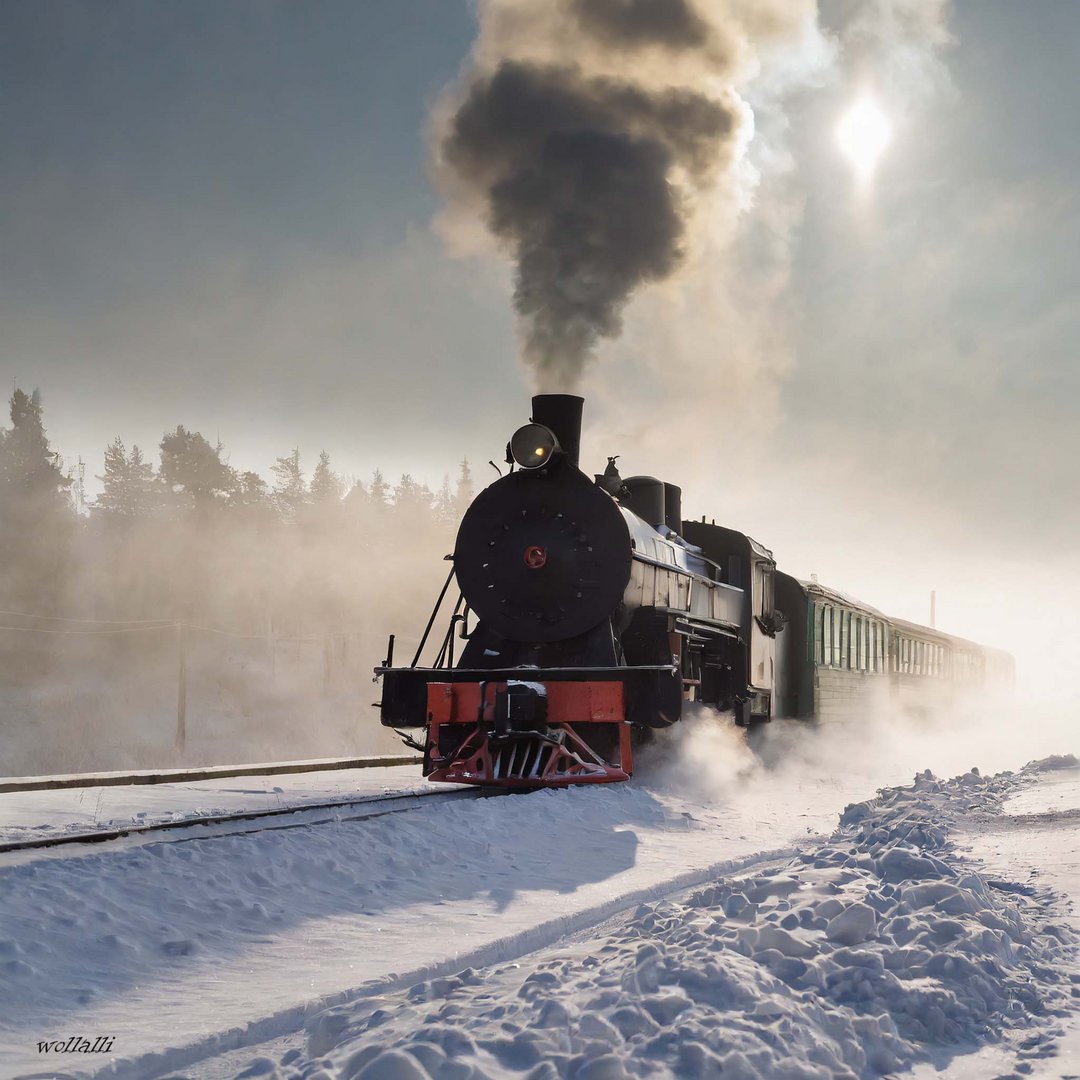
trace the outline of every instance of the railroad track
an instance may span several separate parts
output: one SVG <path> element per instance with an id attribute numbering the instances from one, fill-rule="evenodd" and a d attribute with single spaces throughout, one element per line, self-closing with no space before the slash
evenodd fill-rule
<path id="1" fill-rule="evenodd" d="M 423 759 L 415 755 L 315 759 L 218 766 L 189 767 L 181 769 L 88 773 L 19 777 L 0 777 L 0 794 L 76 788 L 151 785 L 177 783 L 187 783 L 246 776 L 262 776 L 400 766 L 421 763 Z"/>
<path id="2" fill-rule="evenodd" d="M 328 823 L 380 817 L 416 809 L 418 803 L 433 799 L 443 802 L 489 797 L 500 793 L 480 789 L 463 789 L 450 791 L 416 792 L 337 800 L 305 805 L 200 816 L 154 823 L 123 825 L 114 828 L 0 842 L 0 854 L 48 849 L 61 846 L 97 844 L 129 837 L 141 838 L 151 834 L 191 830 L 193 834 L 160 841 L 174 843 L 304 827 Z M 246 825 L 256 822 L 256 827 L 201 832 L 203 828 L 233 824 Z M 271 819 L 273 824 L 257 824 Z M 297 820 L 280 820 L 291 816 Z"/>

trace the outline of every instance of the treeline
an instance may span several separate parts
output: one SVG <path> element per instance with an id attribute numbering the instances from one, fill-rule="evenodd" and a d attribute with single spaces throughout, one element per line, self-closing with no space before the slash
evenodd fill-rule
<path id="1" fill-rule="evenodd" d="M 472 482 L 467 461 L 435 491 L 407 475 L 390 484 L 377 469 L 363 483 L 340 476 L 324 451 L 309 473 L 297 449 L 275 460 L 264 476 L 232 467 L 224 447 L 181 425 L 167 432 L 152 455 L 117 438 L 105 450 L 93 497 L 87 499 L 83 462 L 69 469 L 49 442 L 40 397 L 16 391 L 10 401 L 10 425 L 0 424 L 0 775 L 201 762 L 328 756 L 388 749 L 372 703 L 372 668 L 383 658 L 389 632 L 398 634 L 399 656 L 410 655 L 447 573 L 457 520 L 472 497 Z M 187 731 L 182 745 L 177 734 L 182 712 Z"/>
<path id="2" fill-rule="evenodd" d="M 90 513 L 114 517 L 132 517 L 194 511 L 248 514 L 294 524 L 310 511 L 350 513 L 361 507 L 405 517 L 422 513 L 448 525 L 457 521 L 473 495 L 469 462 L 463 461 L 454 487 L 448 474 L 437 492 L 405 473 L 392 487 L 377 468 L 368 486 L 334 472 L 329 453 L 323 449 L 308 482 L 305 476 L 298 447 L 271 465 L 271 483 L 255 472 L 234 470 L 225 457 L 223 443 L 211 444 L 203 435 L 180 426 L 164 435 L 160 444 L 160 464 L 157 471 L 136 444 L 129 451 L 119 436 L 105 449 L 103 474 L 98 476 L 104 488 L 88 507 Z"/>
<path id="3" fill-rule="evenodd" d="M 0 428 L 0 607 L 48 616 L 213 619 L 238 627 L 347 624 L 367 597 L 378 603 L 406 559 L 435 558 L 449 550 L 456 524 L 474 494 L 468 461 L 461 462 L 453 482 L 448 474 L 436 492 L 407 474 L 391 485 L 377 468 L 366 483 L 338 474 L 324 449 L 308 477 L 298 448 L 276 459 L 266 476 L 232 467 L 223 445 L 181 425 L 163 434 L 156 463 L 139 447 L 117 438 L 105 448 L 98 494 L 87 500 L 83 463 L 68 469 L 47 438 L 41 396 L 16 390 L 10 401 L 10 427 Z M 411 592 L 409 582 L 398 582 L 398 592 Z"/>

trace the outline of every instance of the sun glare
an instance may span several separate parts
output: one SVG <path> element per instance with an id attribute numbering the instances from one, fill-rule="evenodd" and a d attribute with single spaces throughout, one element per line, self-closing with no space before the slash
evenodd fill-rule
<path id="1" fill-rule="evenodd" d="M 860 180 L 867 181 L 872 176 L 878 161 L 891 139 L 892 131 L 888 118 L 872 98 L 864 96 L 854 103 L 841 119 L 836 127 L 836 137 L 842 153 L 848 158 Z"/>

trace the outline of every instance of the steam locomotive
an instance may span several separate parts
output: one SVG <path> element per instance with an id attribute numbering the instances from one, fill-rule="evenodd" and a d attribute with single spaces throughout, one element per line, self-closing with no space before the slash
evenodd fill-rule
<path id="1" fill-rule="evenodd" d="M 732 714 L 745 727 L 781 716 L 823 720 L 853 719 L 884 692 L 915 709 L 946 700 L 960 683 L 1011 674 L 1011 657 L 929 628 L 897 620 L 833 590 L 780 573 L 770 551 L 736 529 L 681 519 L 681 490 L 650 476 L 621 477 L 613 457 L 604 472 L 590 480 L 578 467 L 583 398 L 552 394 L 533 397 L 531 421 L 514 433 L 506 449 L 510 471 L 477 495 L 460 524 L 450 571 L 410 666 L 393 667 L 393 634 L 375 680 L 382 679 L 381 721 L 423 754 L 423 772 L 430 780 L 523 788 L 623 781 L 633 773 L 633 748 L 654 730 L 679 722 L 687 702 L 701 702 Z M 419 663 L 455 576 L 460 590 L 431 667 Z M 423 729 L 422 742 L 403 729 Z M 466 642 L 455 662 L 455 641 Z"/>

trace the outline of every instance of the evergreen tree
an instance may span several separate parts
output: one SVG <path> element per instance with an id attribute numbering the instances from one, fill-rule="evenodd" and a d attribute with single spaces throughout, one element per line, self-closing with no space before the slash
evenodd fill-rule
<path id="1" fill-rule="evenodd" d="M 129 495 L 128 500 L 133 515 L 138 516 L 146 515 L 157 509 L 160 504 L 161 489 L 151 463 L 145 459 L 138 444 L 133 444 L 127 463 Z"/>
<path id="2" fill-rule="evenodd" d="M 353 480 L 349 482 L 348 490 L 342 501 L 342 506 L 346 519 L 366 526 L 369 522 L 372 504 L 371 498 L 361 482 Z"/>
<path id="3" fill-rule="evenodd" d="M 160 475 L 166 489 L 183 504 L 204 507 L 225 496 L 234 489 L 236 481 L 235 473 L 222 459 L 222 445 L 212 446 L 200 433 L 187 431 L 181 424 L 174 432 L 167 432 L 160 443 L 161 459 Z"/>
<path id="4" fill-rule="evenodd" d="M 258 473 L 249 470 L 238 474 L 236 491 L 239 498 L 243 501 L 249 502 L 256 501 L 269 501 L 270 491 L 268 484 Z"/>
<path id="5" fill-rule="evenodd" d="M 32 607 L 46 608 L 60 591 L 74 519 L 68 499 L 72 480 L 65 476 L 59 455 L 52 450 L 45 432 L 40 394 L 36 391 L 31 395 L 17 389 L 10 400 L 11 429 L 0 431 L 0 550 L 4 556 L 0 562 L 3 590 L 10 598 L 22 597 Z"/>
<path id="6" fill-rule="evenodd" d="M 275 511 L 275 503 L 267 482 L 256 472 L 248 470 L 237 474 L 234 487 L 227 502 L 230 508 L 241 511 L 250 516 L 271 516 Z"/>
<path id="7" fill-rule="evenodd" d="M 389 506 L 390 489 L 380 469 L 375 469 L 369 492 L 369 498 L 376 511 L 384 510 Z"/>
<path id="8" fill-rule="evenodd" d="M 344 489 L 344 483 L 341 477 L 330 468 L 330 457 L 327 451 L 323 450 L 320 454 L 318 463 L 313 473 L 310 489 L 312 500 L 316 505 L 335 504 L 341 501 Z"/>
<path id="9" fill-rule="evenodd" d="M 130 483 L 129 463 L 125 445 L 118 435 L 105 449 L 104 458 L 104 472 L 96 478 L 104 484 L 102 491 L 95 500 L 95 509 L 107 514 L 128 515 L 134 512 L 129 501 Z"/>
<path id="10" fill-rule="evenodd" d="M 271 470 L 276 478 L 273 491 L 275 500 L 286 520 L 294 520 L 306 500 L 307 490 L 301 469 L 299 448 L 295 447 L 292 453 L 284 457 L 277 458 Z"/>
<path id="11" fill-rule="evenodd" d="M 468 507 L 472 503 L 474 493 L 473 482 L 470 466 L 467 458 L 463 458 L 459 468 L 459 475 L 457 483 L 455 501 L 455 520 L 460 521 Z"/>
<path id="12" fill-rule="evenodd" d="M 457 517 L 455 497 L 451 489 L 449 474 L 445 474 L 440 489 L 434 496 L 433 515 L 439 523 L 448 525 L 456 523 Z"/>
<path id="13" fill-rule="evenodd" d="M 10 415 L 12 427 L 0 434 L 0 497 L 10 501 L 10 505 L 34 503 L 38 508 L 63 508 L 66 503 L 66 493 L 72 482 L 64 476 L 60 455 L 51 450 L 44 428 L 41 400 L 37 389 L 30 396 L 17 389 L 10 400 Z"/>
<path id="14" fill-rule="evenodd" d="M 95 501 L 93 510 L 115 516 L 136 517 L 149 515 L 159 505 L 161 491 L 150 462 L 146 461 L 138 445 L 133 445 L 130 453 L 126 451 L 123 441 L 118 437 L 105 449 L 104 474 L 97 477 L 103 484 L 103 489 Z"/>
<path id="15" fill-rule="evenodd" d="M 407 520 L 417 522 L 430 518 L 433 496 L 427 485 L 418 482 L 409 474 L 404 474 L 394 489 L 393 507 L 395 516 Z"/>

